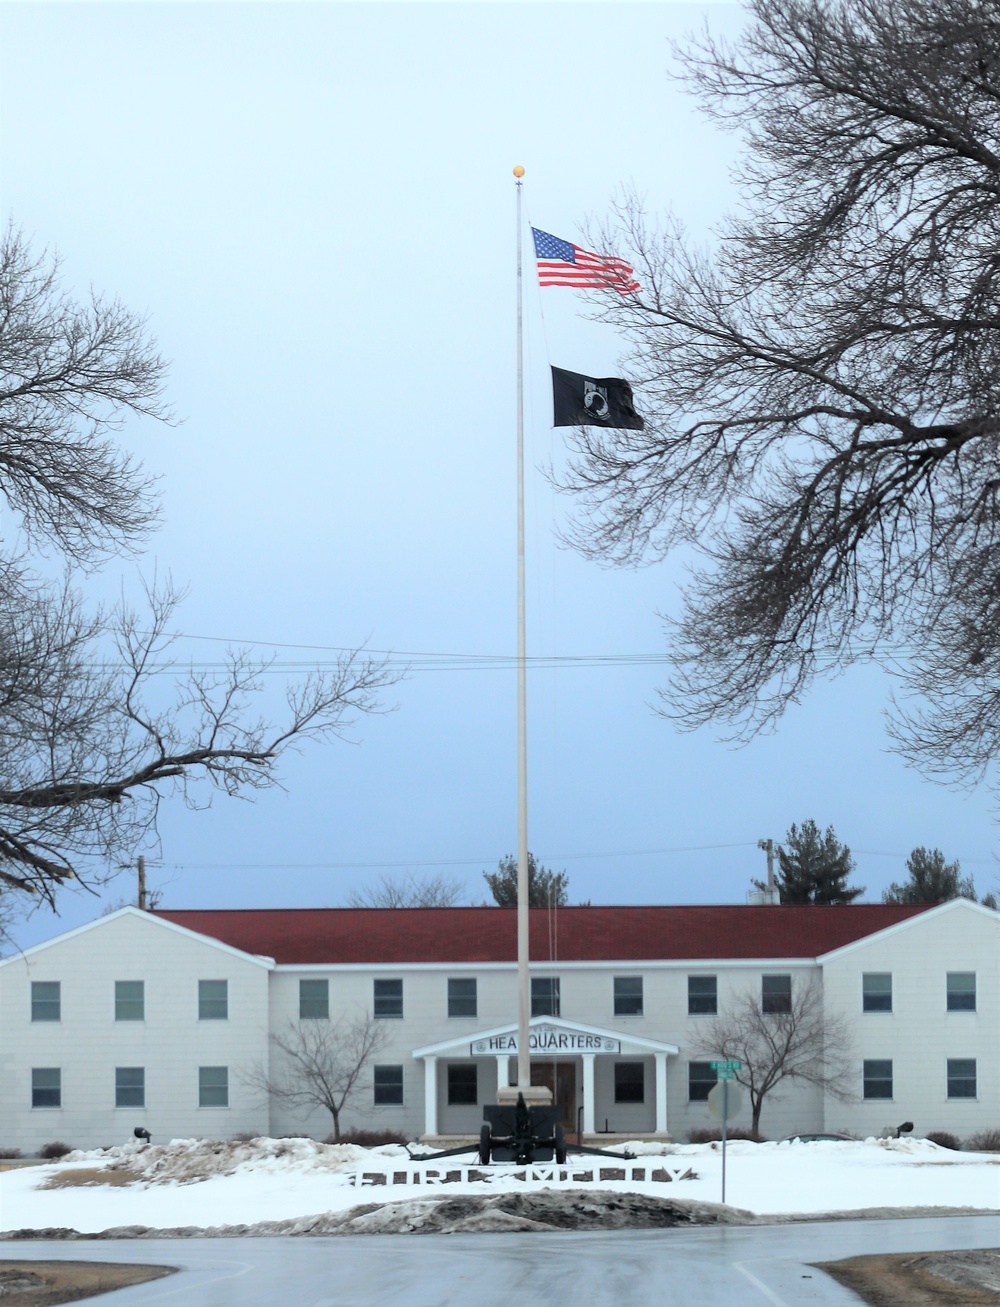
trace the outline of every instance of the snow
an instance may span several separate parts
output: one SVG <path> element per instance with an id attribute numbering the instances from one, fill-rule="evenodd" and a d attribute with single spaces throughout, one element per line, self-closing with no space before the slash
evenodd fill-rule
<path id="1" fill-rule="evenodd" d="M 430 1189 L 426 1185 L 354 1186 L 353 1177 L 361 1170 L 387 1170 L 409 1159 L 400 1146 L 365 1149 L 349 1145 L 323 1145 L 307 1139 L 258 1139 L 243 1144 L 181 1139 L 160 1147 L 131 1143 L 115 1149 L 73 1153 L 61 1162 L 15 1168 L 0 1174 L 0 1230 L 64 1227 L 86 1232 L 136 1224 L 156 1228 L 250 1224 L 342 1211 L 373 1202 L 558 1187 L 549 1182 L 517 1179 L 501 1166 L 494 1183 L 451 1184 Z M 870 1140 L 854 1142 L 730 1143 L 727 1152 L 727 1204 L 762 1215 L 863 1211 L 867 1209 L 950 1208 L 993 1210 L 1000 1208 L 1000 1154 L 953 1152 L 924 1140 Z M 689 1166 L 699 1178 L 671 1183 L 607 1181 L 599 1187 L 716 1203 L 720 1200 L 722 1155 L 720 1145 L 661 1145 L 642 1142 L 624 1146 L 642 1157 L 669 1156 L 669 1167 Z M 45 1188 L 52 1178 L 76 1172 L 85 1183 Z"/>

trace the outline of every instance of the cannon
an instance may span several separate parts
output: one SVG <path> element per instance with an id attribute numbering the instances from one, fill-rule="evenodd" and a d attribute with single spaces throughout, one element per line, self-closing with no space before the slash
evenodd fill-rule
<path id="1" fill-rule="evenodd" d="M 616 1152 L 567 1142 L 561 1119 L 561 1109 L 556 1106 L 527 1106 L 523 1094 L 518 1094 L 516 1104 L 489 1104 L 484 1106 L 485 1119 L 481 1127 L 479 1143 L 421 1155 L 419 1160 L 432 1160 L 478 1150 L 480 1164 L 487 1165 L 491 1162 L 514 1162 L 521 1165 L 555 1160 L 558 1165 L 566 1164 L 568 1152 L 630 1160 L 635 1156 L 628 1151 Z"/>

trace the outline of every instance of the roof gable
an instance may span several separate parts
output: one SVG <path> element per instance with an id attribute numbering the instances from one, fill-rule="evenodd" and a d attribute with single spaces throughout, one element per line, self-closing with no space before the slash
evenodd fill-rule
<path id="1" fill-rule="evenodd" d="M 948 914 L 966 911 L 989 917 L 1000 928 L 1000 913 L 970 900 L 962 898 L 955 898 L 944 903 L 926 906 L 924 911 L 887 926 L 871 935 L 865 936 L 833 949 L 821 956 L 820 960 L 825 962 L 844 957 L 878 939 L 884 939 L 905 931 Z"/>
<path id="2" fill-rule="evenodd" d="M 180 923 L 176 923 L 162 914 L 146 911 L 129 905 L 17 953 L 0 961 L 0 968 L 38 954 L 66 941 L 105 927 L 111 923 L 129 917 L 137 917 L 159 929 L 177 933 L 188 938 L 196 939 L 204 945 L 270 970 L 274 966 L 272 958 L 251 954 L 217 936 L 200 932 Z"/>

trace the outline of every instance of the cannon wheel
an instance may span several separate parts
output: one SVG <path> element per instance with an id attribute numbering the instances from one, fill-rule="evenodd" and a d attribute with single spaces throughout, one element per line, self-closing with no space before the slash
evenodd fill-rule
<path id="1" fill-rule="evenodd" d="M 491 1128 L 489 1123 L 485 1123 L 481 1126 L 479 1148 L 479 1156 L 481 1164 L 488 1165 L 491 1159 Z"/>
<path id="2" fill-rule="evenodd" d="M 556 1124 L 554 1131 L 555 1146 L 554 1144 L 555 1159 L 558 1166 L 566 1164 L 567 1158 L 567 1153 L 564 1127 L 560 1124 Z"/>

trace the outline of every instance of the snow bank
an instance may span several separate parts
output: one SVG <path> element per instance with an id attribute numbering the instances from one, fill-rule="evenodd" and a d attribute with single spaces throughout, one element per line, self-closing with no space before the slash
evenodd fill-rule
<path id="1" fill-rule="evenodd" d="M 391 1170 L 392 1159 L 407 1157 L 399 1145 L 366 1150 L 352 1145 L 323 1145 L 307 1139 L 259 1139 L 240 1144 L 180 1139 L 164 1145 L 129 1144 L 107 1151 L 77 1152 L 58 1163 L 19 1168 L 0 1174 L 0 1230 L 69 1228 L 90 1233 L 125 1226 L 214 1228 L 298 1220 L 393 1201 L 560 1189 L 545 1181 L 525 1182 L 497 1167 L 494 1182 L 441 1186 L 431 1193 L 426 1185 L 354 1186 L 352 1181 L 359 1170 Z M 764 1143 L 732 1142 L 727 1149 L 727 1204 L 760 1215 L 812 1215 L 872 1210 L 949 1209 L 990 1211 L 1000 1209 L 1000 1155 L 952 1152 L 924 1140 L 868 1140 L 861 1142 Z M 602 1189 L 716 1205 L 721 1197 L 721 1145 L 655 1145 L 637 1141 L 629 1150 L 645 1156 L 671 1155 L 689 1165 L 698 1178 L 666 1186 L 651 1182 L 607 1181 Z M 100 1184 L 101 1171 L 127 1172 L 127 1183 Z M 42 1186 L 76 1170 L 87 1184 L 76 1185 L 57 1179 L 54 1189 Z"/>

